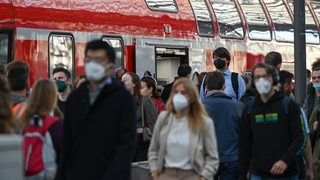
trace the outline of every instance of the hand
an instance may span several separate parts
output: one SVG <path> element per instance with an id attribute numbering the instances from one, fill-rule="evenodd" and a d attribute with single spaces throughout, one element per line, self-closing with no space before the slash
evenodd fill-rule
<path id="1" fill-rule="evenodd" d="M 270 172 L 271 174 L 280 175 L 278 174 L 283 174 L 287 167 L 287 165 L 284 161 L 280 160 L 276 162 L 273 166 Z"/>
<path id="2" fill-rule="evenodd" d="M 318 127 L 318 121 L 315 121 L 313 125 L 313 131 L 317 131 Z"/>
<path id="3" fill-rule="evenodd" d="M 307 169 L 306 170 L 306 180 L 313 180 L 314 179 L 313 176 L 313 170 L 309 168 Z"/>
<path id="4" fill-rule="evenodd" d="M 206 180 L 206 178 L 202 176 L 201 175 L 200 180 Z"/>
<path id="5" fill-rule="evenodd" d="M 151 172 L 151 176 L 150 174 L 152 180 L 156 180 L 158 176 L 158 172 L 156 171 Z"/>

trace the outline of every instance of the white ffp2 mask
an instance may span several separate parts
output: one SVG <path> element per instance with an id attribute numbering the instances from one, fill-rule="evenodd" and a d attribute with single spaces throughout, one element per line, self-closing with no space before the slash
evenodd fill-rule
<path id="1" fill-rule="evenodd" d="M 270 81 L 266 79 L 261 77 L 262 78 L 260 78 L 256 81 L 255 82 L 255 86 L 257 90 L 260 95 L 265 95 L 269 93 L 272 87 L 272 85 Z"/>
<path id="2" fill-rule="evenodd" d="M 174 95 L 173 99 L 173 103 L 175 111 L 178 112 L 187 107 L 188 105 L 188 100 L 185 96 L 180 93 L 178 93 Z"/>

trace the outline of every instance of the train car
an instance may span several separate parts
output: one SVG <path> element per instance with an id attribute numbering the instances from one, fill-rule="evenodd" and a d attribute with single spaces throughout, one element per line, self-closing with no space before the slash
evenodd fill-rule
<path id="1" fill-rule="evenodd" d="M 254 64 L 263 61 L 265 55 L 270 51 L 279 51 L 283 57 L 283 68 L 293 72 L 294 61 L 293 0 L 130 0 L 0 0 L 0 63 L 6 64 L 12 60 L 18 59 L 27 61 L 31 68 L 31 85 L 38 77 L 51 77 L 52 69 L 58 66 L 63 66 L 72 72 L 73 77 L 84 73 L 84 53 L 85 43 L 90 40 L 99 38 L 108 42 L 116 49 L 116 65 L 137 73 L 141 78 L 148 70 L 162 85 L 171 82 L 176 75 L 177 67 L 181 64 L 188 64 L 193 68 L 192 75 L 195 81 L 200 72 L 214 70 L 212 59 L 212 53 L 214 49 L 221 46 L 225 47 L 230 51 L 232 58 L 230 69 L 242 74 L 251 69 Z M 319 34 L 320 2 L 316 0 L 306 0 L 306 58 L 308 68 L 319 55 Z"/>

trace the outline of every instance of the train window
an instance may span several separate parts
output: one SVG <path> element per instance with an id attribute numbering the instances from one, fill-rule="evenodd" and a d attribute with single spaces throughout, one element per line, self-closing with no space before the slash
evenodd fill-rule
<path id="1" fill-rule="evenodd" d="M 285 5 L 283 1 L 275 0 L 264 0 L 265 4 L 266 5 L 271 18 L 272 19 L 275 31 L 275 37 L 277 41 L 284 42 L 293 42 L 294 40 L 294 29 L 293 24 Z"/>
<path id="2" fill-rule="evenodd" d="M 269 23 L 267 19 L 266 15 L 259 0 L 239 0 L 239 2 L 243 11 L 248 25 L 249 37 L 250 39 L 255 40 L 271 40 L 271 33 Z"/>
<path id="3" fill-rule="evenodd" d="M 241 21 L 239 13 L 235 4 L 234 0 L 227 0 L 229 1 L 223 0 L 210 0 L 211 5 L 214 11 L 217 18 L 219 29 L 220 36 L 224 38 L 230 38 L 243 39 L 244 37 L 244 33 L 242 21 Z"/>
<path id="4" fill-rule="evenodd" d="M 198 32 L 200 36 L 206 36 L 213 37 L 214 35 L 214 31 L 212 17 L 204 0 L 189 0 L 190 3 L 196 19 Z"/>
<path id="5" fill-rule="evenodd" d="M 150 10 L 156 11 L 173 12 L 178 12 L 178 10 L 175 0 L 145 0 L 147 5 L 148 6 Z"/>
<path id="6" fill-rule="evenodd" d="M 0 63 L 2 64 L 6 64 L 10 61 L 12 60 L 13 51 L 12 50 L 12 31 L 6 30 L 4 31 L 0 31 Z"/>
<path id="7" fill-rule="evenodd" d="M 319 21 L 320 21 L 320 2 L 317 0 L 310 0 L 310 3 L 313 10 Z"/>
<path id="8" fill-rule="evenodd" d="M 108 37 L 104 36 L 103 38 L 102 36 L 102 40 L 108 42 L 110 46 L 111 45 L 114 48 L 115 52 L 115 66 L 118 67 L 122 66 L 123 68 L 123 57 L 124 51 L 123 53 L 124 48 L 123 41 L 121 38 L 115 37 Z"/>
<path id="9" fill-rule="evenodd" d="M 306 43 L 310 43 L 317 44 L 319 43 L 319 35 L 317 27 L 315 20 L 314 20 L 309 8 L 306 3 L 305 10 L 305 29 L 306 27 L 305 31 Z M 289 0 L 289 5 L 292 12 L 294 13 L 294 2 L 293 0 Z"/>
<path id="10" fill-rule="evenodd" d="M 49 39 L 49 77 L 52 77 L 52 73 L 53 69 L 57 67 L 61 67 L 65 68 L 70 71 L 73 76 L 74 72 L 74 39 L 72 35 L 64 34 L 50 34 Z"/>

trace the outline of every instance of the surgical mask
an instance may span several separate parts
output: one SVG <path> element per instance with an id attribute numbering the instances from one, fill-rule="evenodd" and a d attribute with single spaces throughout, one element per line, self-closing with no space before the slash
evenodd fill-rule
<path id="1" fill-rule="evenodd" d="M 320 90 L 320 83 L 319 82 L 315 82 L 314 84 L 313 82 L 313 86 L 316 90 Z"/>
<path id="2" fill-rule="evenodd" d="M 174 95 L 173 99 L 173 103 L 175 111 L 178 112 L 187 107 L 188 105 L 188 100 L 185 96 L 180 93 L 178 93 Z"/>
<path id="3" fill-rule="evenodd" d="M 98 81 L 102 79 L 104 77 L 110 74 L 106 72 L 106 68 L 102 65 L 96 62 L 92 61 L 85 63 L 85 72 L 86 76 L 89 81 Z M 109 66 L 111 66 L 110 64 Z"/>
<path id="4" fill-rule="evenodd" d="M 217 69 L 223 69 L 224 68 L 226 64 L 224 60 L 220 59 L 216 59 L 215 61 L 214 59 L 214 64 Z"/>
<path id="5" fill-rule="evenodd" d="M 266 79 L 261 77 L 260 79 L 259 77 L 259 79 L 255 81 L 255 86 L 257 90 L 260 95 L 265 95 L 269 93 L 272 87 L 272 85 L 270 81 Z"/>
<path id="6" fill-rule="evenodd" d="M 59 93 L 63 92 L 64 92 L 64 91 L 67 87 L 66 83 L 63 81 L 59 80 L 55 80 L 56 85 L 58 89 L 58 92 L 61 92 Z"/>

